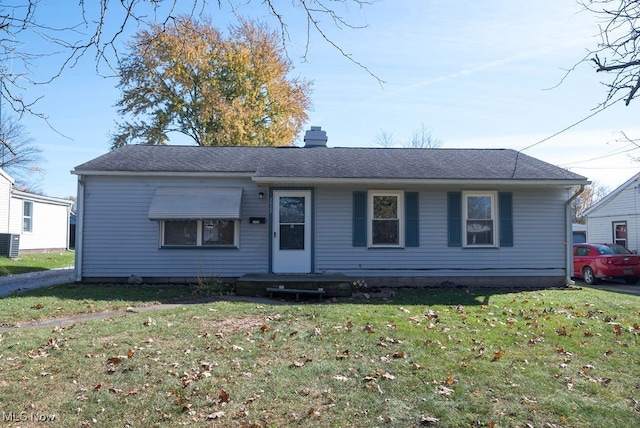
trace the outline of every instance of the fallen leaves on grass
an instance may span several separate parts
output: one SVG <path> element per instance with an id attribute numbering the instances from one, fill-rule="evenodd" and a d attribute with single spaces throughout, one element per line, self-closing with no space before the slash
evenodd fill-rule
<path id="1" fill-rule="evenodd" d="M 44 358 L 49 356 L 51 351 L 57 350 L 65 346 L 64 341 L 60 339 L 54 338 L 50 338 L 45 344 L 41 346 L 36 350 L 32 350 L 27 352 L 27 358 L 33 359 Z"/>
<path id="2" fill-rule="evenodd" d="M 421 425 L 425 425 L 436 424 L 440 422 L 440 419 L 432 416 L 422 415 L 421 415 L 419 421 Z"/>
<path id="3" fill-rule="evenodd" d="M 224 411 L 217 411 L 207 415 L 206 419 L 212 420 L 221 418 L 226 415 Z"/>
<path id="4" fill-rule="evenodd" d="M 455 391 L 451 388 L 447 387 L 443 385 L 436 385 L 435 389 L 435 393 L 441 395 L 448 395 L 446 396 L 453 394 Z"/>

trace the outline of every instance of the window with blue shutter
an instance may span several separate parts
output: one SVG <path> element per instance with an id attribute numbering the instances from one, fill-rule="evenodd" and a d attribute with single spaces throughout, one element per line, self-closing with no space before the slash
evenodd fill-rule
<path id="1" fill-rule="evenodd" d="M 355 191 L 353 195 L 353 213 L 352 246 L 357 247 L 377 246 L 384 247 L 396 246 L 403 247 L 419 247 L 419 192 L 375 192 Z M 381 220 L 374 216 L 369 217 L 368 210 L 375 208 L 375 198 L 391 198 L 401 204 L 392 210 L 386 210 L 400 216 L 394 220 L 387 218 Z M 379 233 L 372 236 L 375 226 Z M 379 242 L 381 238 L 380 235 L 388 240 L 383 242 Z M 400 229 L 403 233 L 404 240 L 400 239 Z M 392 215 L 386 212 L 382 213 L 388 216 Z M 370 220 L 374 224 L 369 224 Z M 397 230 L 393 234 L 392 230 Z"/>
<path id="2" fill-rule="evenodd" d="M 472 229 L 468 230 L 469 225 L 463 228 L 463 223 L 472 223 L 476 226 L 481 222 L 476 219 L 470 219 L 469 214 L 464 212 L 464 210 L 473 211 L 470 207 L 471 202 L 480 197 L 489 198 L 493 199 L 496 196 L 491 196 L 491 192 L 464 192 L 447 192 L 447 199 L 448 243 L 449 247 L 460 247 L 464 245 L 467 247 L 498 246 L 494 244 L 490 245 L 482 241 L 478 242 L 469 240 L 472 238 L 463 236 L 463 229 L 468 236 L 478 231 Z M 513 247 L 513 198 L 511 192 L 501 192 L 497 194 L 497 228 L 499 247 Z M 464 202 L 463 197 L 470 198 Z M 489 222 L 485 218 L 484 222 Z"/>

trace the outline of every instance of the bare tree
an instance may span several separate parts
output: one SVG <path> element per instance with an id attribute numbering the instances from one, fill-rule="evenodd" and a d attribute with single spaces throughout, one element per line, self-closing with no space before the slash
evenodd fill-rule
<path id="1" fill-rule="evenodd" d="M 406 148 L 438 148 L 442 146 L 442 141 L 433 137 L 432 132 L 422 123 L 420 128 L 414 130 L 412 134 L 403 146 Z M 375 144 L 384 148 L 393 148 L 396 144 L 393 133 L 383 130 L 373 138 Z"/>
<path id="2" fill-rule="evenodd" d="M 434 138 L 431 131 L 422 123 L 420 128 L 414 131 L 408 143 L 407 147 L 412 148 L 437 148 L 442 146 L 442 142 L 438 139 Z"/>
<path id="3" fill-rule="evenodd" d="M 385 131 L 386 130 L 381 130 L 379 134 L 377 134 L 374 138 L 374 143 L 379 146 L 383 148 L 390 148 L 394 146 L 395 144 L 393 133 Z"/>
<path id="4" fill-rule="evenodd" d="M 285 45 L 289 39 L 287 19 L 293 19 L 288 15 L 292 10 L 302 14 L 307 23 L 307 51 L 311 34 L 316 34 L 336 49 L 346 58 L 373 75 L 368 69 L 334 41 L 328 32 L 329 28 L 356 28 L 360 27 L 343 17 L 353 8 L 363 8 L 371 3 L 366 0 L 293 0 L 289 2 L 274 0 L 199 0 L 181 1 L 178 8 L 178 0 L 99 0 L 90 2 L 81 0 L 75 5 L 65 2 L 65 19 L 60 22 L 48 19 L 47 8 L 63 6 L 44 0 L 22 0 L 7 4 L 3 1 L 0 8 L 0 95 L 16 112 L 42 115 L 33 108 L 39 97 L 25 98 L 35 86 L 51 82 L 67 70 L 74 67 L 87 54 L 94 56 L 96 71 L 100 74 L 115 74 L 120 62 L 119 53 L 121 49 L 120 39 L 134 31 L 146 29 L 152 24 L 164 25 L 173 22 L 178 16 L 186 13 L 195 18 L 228 7 L 239 17 L 238 8 L 251 4 L 254 10 L 260 9 L 278 21 Z M 39 60 L 58 60 L 57 67 L 44 76 L 36 77 Z"/>
<path id="5" fill-rule="evenodd" d="M 611 79 L 603 84 L 609 89 L 603 105 L 607 104 L 618 99 L 624 99 L 626 105 L 639 96 L 640 82 L 640 1 L 636 0 L 579 0 L 585 9 L 593 13 L 601 19 L 600 28 L 600 41 L 596 49 L 590 52 L 587 58 L 595 65 L 596 71 L 607 74 Z"/>
<path id="6" fill-rule="evenodd" d="M 14 117 L 3 117 L 0 123 L 0 167 L 8 173 L 16 180 L 15 187 L 27 191 L 38 193 L 39 189 L 38 182 L 44 172 L 40 166 L 43 162 L 41 151 L 28 136 L 23 125 L 18 122 Z"/>

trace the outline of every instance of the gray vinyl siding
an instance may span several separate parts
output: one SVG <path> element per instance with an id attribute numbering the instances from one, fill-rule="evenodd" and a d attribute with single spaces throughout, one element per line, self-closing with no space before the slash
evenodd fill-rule
<path id="1" fill-rule="evenodd" d="M 587 218 L 587 241 L 597 243 L 606 243 L 613 242 L 613 222 L 627 221 L 627 236 L 628 240 L 627 247 L 631 250 L 640 250 L 640 220 L 639 222 L 640 195 L 638 186 L 636 182 L 623 189 L 614 197 L 609 201 L 589 214 Z"/>
<path id="2" fill-rule="evenodd" d="M 236 277 L 249 273 L 269 273 L 269 189 L 259 187 L 249 179 L 132 177 L 89 176 L 82 177 L 84 184 L 82 251 L 82 278 L 89 278 L 141 276 L 161 278 Z M 353 191 L 381 190 L 381 186 L 356 188 L 344 185 L 315 186 L 315 213 L 313 263 L 315 273 L 342 273 L 353 277 L 382 276 L 504 276 L 508 277 L 537 276 L 560 277 L 565 275 L 565 203 L 569 196 L 568 190 L 559 188 L 510 188 L 482 189 L 513 193 L 513 247 L 472 249 L 447 247 L 447 192 L 468 190 L 463 188 L 431 187 L 409 187 L 401 190 L 419 193 L 419 247 L 389 249 L 354 247 L 352 239 L 353 217 Z M 148 219 L 149 206 L 157 186 L 243 187 L 239 249 L 169 249 L 159 248 L 159 223 Z M 249 217 L 265 217 L 265 224 L 250 224 Z M 264 192 L 265 198 L 259 199 L 258 192 Z"/>
<path id="3" fill-rule="evenodd" d="M 176 278 L 208 278 L 236 276 L 246 273 L 263 273 L 268 271 L 268 255 L 267 250 L 268 224 L 249 224 L 249 217 L 268 217 L 268 198 L 259 199 L 258 193 L 265 190 L 259 188 L 248 179 L 227 179 L 95 177 L 82 177 L 85 182 L 84 189 L 82 249 L 82 276 L 86 278 L 97 277 L 125 277 L 136 275 L 143 277 Z M 184 248 L 175 249 L 159 248 L 159 222 L 148 220 L 149 206 L 157 186 L 243 187 L 243 191 L 238 249 Z"/>
<path id="4" fill-rule="evenodd" d="M 425 190 L 419 191 L 419 238 L 420 246 L 416 248 L 395 248 L 389 249 L 353 247 L 351 239 L 352 219 L 352 189 L 329 188 L 318 188 L 316 192 L 317 203 L 316 222 L 316 272 L 342 273 L 353 276 L 454 276 L 564 276 L 565 244 L 565 202 L 568 197 L 566 190 L 557 188 L 524 190 L 508 189 L 486 189 L 513 192 L 513 225 L 514 247 L 494 248 L 452 248 L 447 246 L 447 191 L 452 189 Z M 405 189 L 410 192 L 419 189 Z"/>

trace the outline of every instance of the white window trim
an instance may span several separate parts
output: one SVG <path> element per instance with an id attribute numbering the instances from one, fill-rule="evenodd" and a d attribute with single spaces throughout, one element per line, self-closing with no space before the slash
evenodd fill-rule
<path id="1" fill-rule="evenodd" d="M 368 191 L 367 212 L 368 220 L 367 233 L 367 242 L 369 248 L 404 248 L 405 240 L 405 226 L 404 203 L 404 191 L 374 190 Z M 394 196 L 398 198 L 398 210 L 397 214 L 399 222 L 399 240 L 398 244 L 373 244 L 373 201 L 375 196 Z"/>
<path id="2" fill-rule="evenodd" d="M 169 245 L 165 245 L 164 241 L 165 237 L 165 225 L 166 221 L 173 221 L 171 220 L 163 220 L 158 222 L 160 231 L 159 236 L 159 248 L 199 248 L 222 249 L 239 248 L 239 242 L 240 220 L 228 220 L 234 222 L 234 243 L 231 245 L 202 245 L 203 220 L 184 220 L 187 221 L 197 221 L 197 237 L 195 245 L 177 245 L 173 244 Z M 223 220 L 221 219 L 206 219 L 209 220 Z"/>
<path id="3" fill-rule="evenodd" d="M 462 205 L 463 243 L 463 247 L 470 248 L 495 248 L 499 247 L 498 236 L 499 238 L 498 229 L 499 223 L 498 218 L 497 203 L 498 195 L 498 191 L 464 191 L 462 194 Z M 493 222 L 493 236 L 492 238 L 493 244 L 468 244 L 467 239 L 468 201 L 468 196 L 487 196 L 491 198 L 491 219 Z"/>
<path id="4" fill-rule="evenodd" d="M 27 232 L 29 233 L 33 231 L 33 223 L 34 209 L 34 205 L 33 201 L 31 201 L 23 200 L 23 209 L 22 230 L 23 232 Z M 30 214 L 28 217 L 25 213 L 25 209 L 24 209 L 26 204 L 29 204 L 31 208 L 30 209 Z M 27 229 L 24 228 L 25 219 L 29 219 L 29 228 Z"/>
<path id="5" fill-rule="evenodd" d="M 624 225 L 625 227 L 625 237 L 624 239 L 625 243 L 624 247 L 627 248 L 628 242 L 628 235 L 627 222 L 628 221 L 625 220 L 621 221 L 612 221 L 612 241 L 610 242 L 617 243 L 618 240 L 616 236 L 616 229 L 617 225 Z"/>

